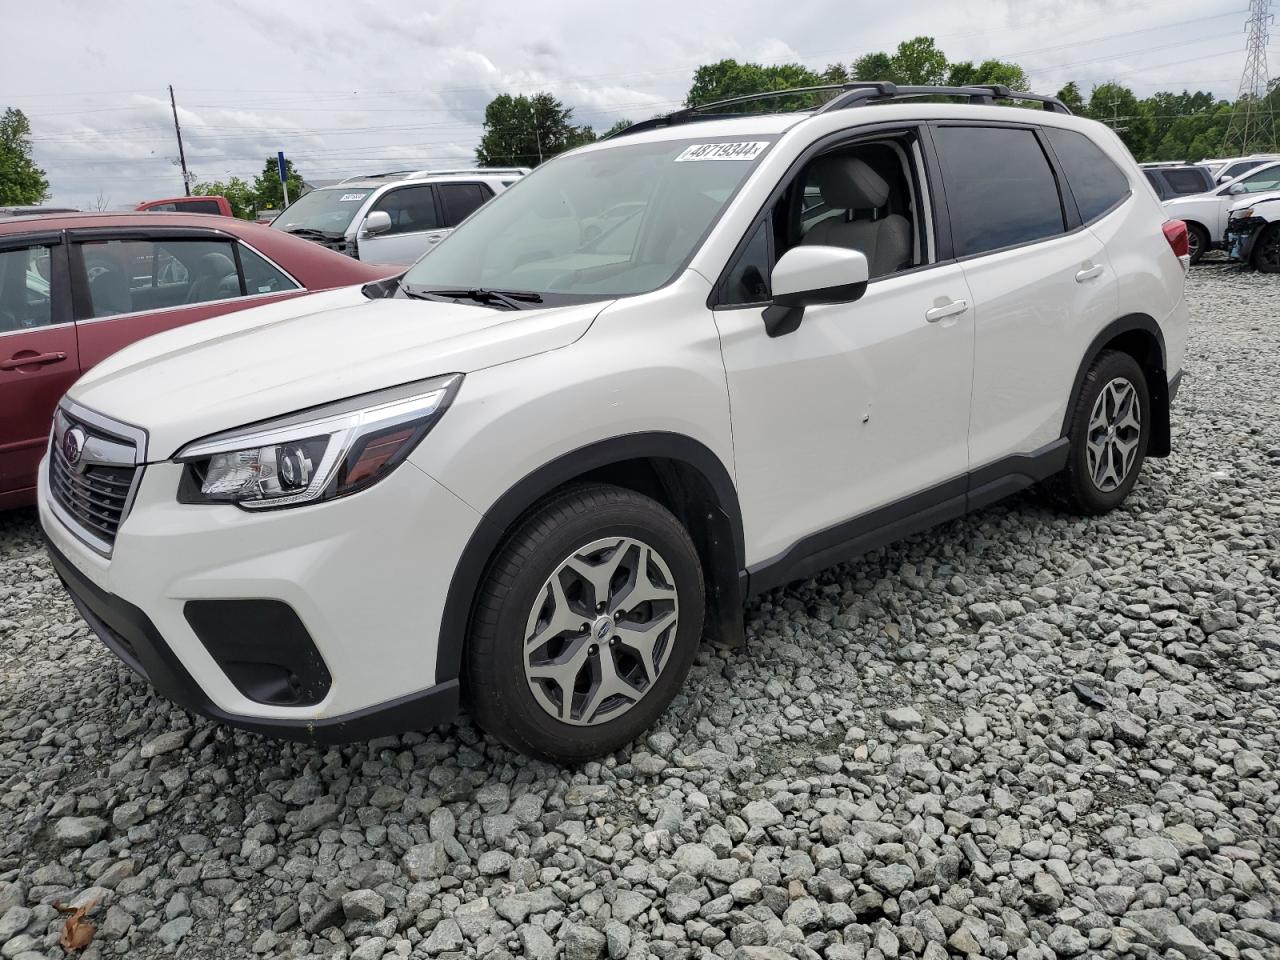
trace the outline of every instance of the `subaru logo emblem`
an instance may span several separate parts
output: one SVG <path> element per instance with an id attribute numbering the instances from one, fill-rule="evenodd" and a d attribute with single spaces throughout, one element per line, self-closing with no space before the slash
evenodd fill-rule
<path id="1" fill-rule="evenodd" d="M 68 465 L 74 466 L 78 463 L 82 455 L 86 436 L 83 430 L 78 427 L 73 427 L 64 434 L 62 441 L 62 453 Z"/>

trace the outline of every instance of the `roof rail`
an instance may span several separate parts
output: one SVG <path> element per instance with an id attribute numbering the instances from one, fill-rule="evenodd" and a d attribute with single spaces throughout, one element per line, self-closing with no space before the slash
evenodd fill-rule
<path id="1" fill-rule="evenodd" d="M 833 92 L 835 96 L 812 110 L 815 114 L 889 100 L 934 96 L 962 97 L 976 105 L 990 105 L 999 100 L 1040 102 L 1047 111 L 1070 114 L 1070 109 L 1057 97 L 1013 91 L 1001 84 L 952 86 L 932 86 L 900 85 L 885 81 L 856 81 L 840 84 L 829 84 L 782 89 L 735 97 L 694 106 L 636 123 L 611 135 L 607 139 L 683 123 L 718 119 L 741 118 L 741 113 L 709 112 L 744 103 L 819 92 Z"/>
<path id="2" fill-rule="evenodd" d="M 377 180 L 410 179 L 429 176 L 497 175 L 514 176 L 522 176 L 532 172 L 530 167 L 472 167 L 470 168 L 436 169 L 409 169 L 357 175 L 342 179 L 338 183 L 348 183 L 360 180 Z"/>

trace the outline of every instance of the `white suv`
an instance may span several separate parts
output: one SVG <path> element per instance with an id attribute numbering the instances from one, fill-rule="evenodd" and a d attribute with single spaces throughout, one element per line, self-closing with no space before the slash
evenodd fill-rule
<path id="1" fill-rule="evenodd" d="M 409 265 L 426 253 L 477 208 L 515 183 L 529 168 L 479 168 L 475 169 L 402 171 L 352 178 L 307 192 L 270 222 L 272 227 L 313 241 L 368 263 Z"/>
<path id="2" fill-rule="evenodd" d="M 682 685 L 703 634 L 741 640 L 744 599 L 1045 480 L 1072 509 L 1101 514 L 1125 500 L 1146 457 L 1166 455 L 1186 336 L 1185 228 L 1168 222 L 1141 172 L 1113 132 L 1043 97 L 1038 111 L 997 107 L 1002 88 L 911 88 L 856 83 L 815 111 L 705 121 L 687 110 L 553 159 L 477 214 L 401 277 L 228 315 L 146 339 L 99 364 L 62 401 L 40 482 L 40 514 L 55 565 L 87 619 L 108 646 L 174 701 L 240 727 L 303 739 L 346 740 L 448 722 L 464 696 L 477 722 L 521 752 L 569 761 L 617 749 L 654 722 Z M 911 102 L 918 94 L 959 96 L 965 103 Z"/>

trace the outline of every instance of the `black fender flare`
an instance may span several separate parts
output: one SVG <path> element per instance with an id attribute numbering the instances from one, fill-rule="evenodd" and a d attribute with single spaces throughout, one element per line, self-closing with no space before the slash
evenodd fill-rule
<path id="1" fill-rule="evenodd" d="M 1132 313 L 1121 317 L 1111 322 L 1096 335 L 1085 352 L 1076 374 L 1062 424 L 1061 435 L 1065 437 L 1069 435 L 1071 417 L 1080 396 L 1087 372 L 1106 345 L 1121 335 L 1135 331 L 1140 331 L 1151 335 L 1158 346 L 1158 356 L 1147 360 L 1155 360 L 1155 364 L 1147 363 L 1148 371 L 1157 373 L 1148 384 L 1154 416 L 1149 444 L 1149 453 L 1154 456 L 1166 456 L 1170 448 L 1169 399 L 1166 360 L 1166 347 L 1162 330 L 1155 319 L 1146 314 Z"/>
<path id="2" fill-rule="evenodd" d="M 455 680 L 460 676 L 463 651 L 474 602 L 490 561 L 510 529 L 534 504 L 556 489 L 591 471 L 628 460 L 647 459 L 678 461 L 698 472 L 708 484 L 732 532 L 732 568 L 720 561 L 723 570 L 716 572 L 717 581 L 734 584 L 734 597 L 725 599 L 740 609 L 740 600 L 735 596 L 739 572 L 745 568 L 745 540 L 736 487 L 725 464 L 710 448 L 685 434 L 655 431 L 628 434 L 591 443 L 555 458 L 515 483 L 487 509 L 454 567 L 438 632 L 435 678 L 437 683 Z"/>

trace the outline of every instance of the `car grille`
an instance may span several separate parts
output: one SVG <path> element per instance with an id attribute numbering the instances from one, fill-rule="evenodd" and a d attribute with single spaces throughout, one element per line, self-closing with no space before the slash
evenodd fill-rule
<path id="1" fill-rule="evenodd" d="M 81 538 L 104 554 L 109 554 L 131 503 L 134 490 L 141 468 L 135 464 L 140 458 L 137 443 L 61 410 L 57 414 L 49 458 L 49 486 L 53 501 L 60 510 L 61 517 Z M 68 461 L 66 435 L 74 430 L 76 437 L 74 463 Z"/>

